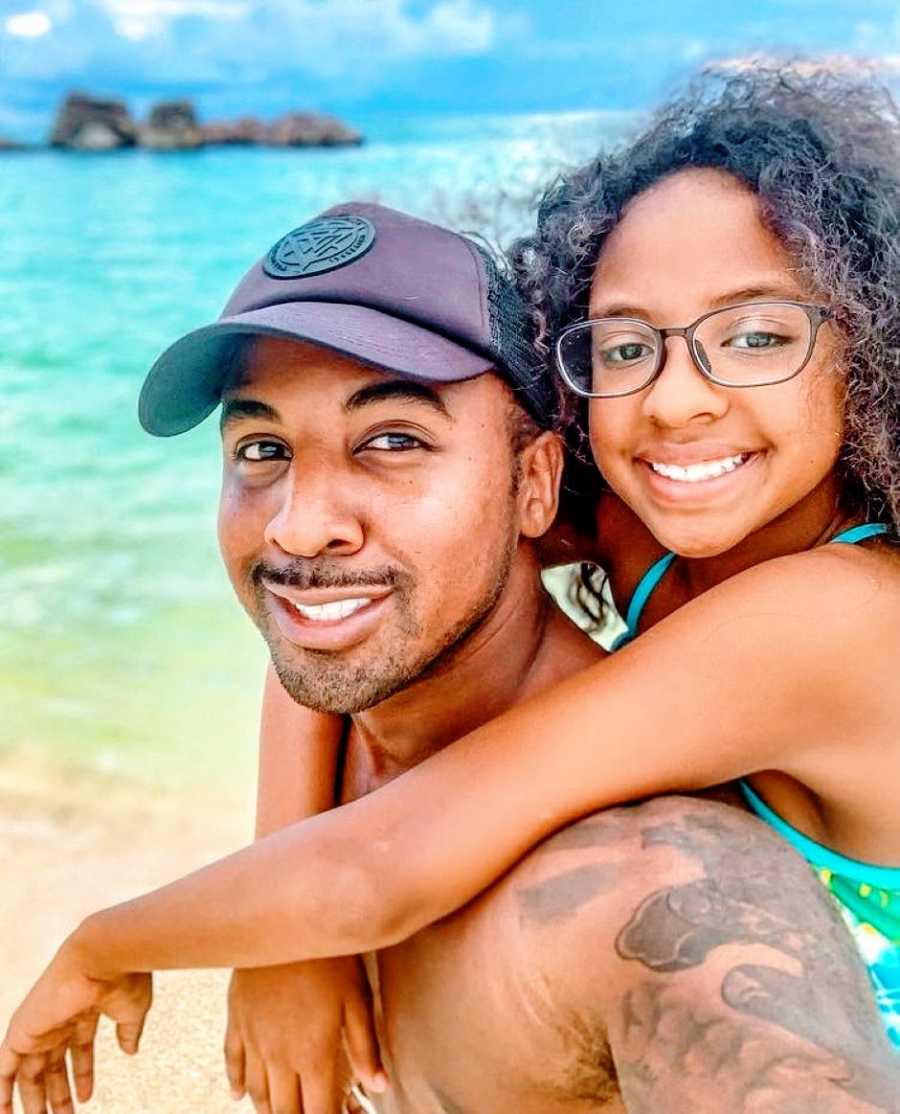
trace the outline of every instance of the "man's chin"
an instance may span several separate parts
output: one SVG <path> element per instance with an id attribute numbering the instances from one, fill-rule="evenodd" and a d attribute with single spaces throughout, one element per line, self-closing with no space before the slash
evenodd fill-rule
<path id="1" fill-rule="evenodd" d="M 349 660 L 353 655 L 328 655 L 305 652 L 301 655 L 285 653 L 283 647 L 270 643 L 269 647 L 274 668 L 285 691 L 299 704 L 318 712 L 345 715 L 357 714 L 375 706 L 407 685 L 410 681 L 409 672 L 386 655 L 377 655 L 374 662 Z M 393 664 L 394 668 L 384 668 Z"/>

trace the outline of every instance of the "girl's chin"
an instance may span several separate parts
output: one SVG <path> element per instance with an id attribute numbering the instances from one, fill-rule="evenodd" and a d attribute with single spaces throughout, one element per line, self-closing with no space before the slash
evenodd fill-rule
<path id="1" fill-rule="evenodd" d="M 742 524 L 705 522 L 700 529 L 698 522 L 684 523 L 672 522 L 668 515 L 664 521 L 660 516 L 642 516 L 649 530 L 664 548 L 685 558 L 698 560 L 718 557 L 739 545 L 752 531 Z"/>

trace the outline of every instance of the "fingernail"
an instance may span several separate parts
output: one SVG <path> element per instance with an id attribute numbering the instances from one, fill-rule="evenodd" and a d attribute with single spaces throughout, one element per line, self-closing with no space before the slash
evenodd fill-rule
<path id="1" fill-rule="evenodd" d="M 389 1082 L 387 1074 L 383 1071 L 379 1071 L 372 1077 L 371 1088 L 378 1093 L 382 1093 L 388 1088 Z"/>
<path id="2" fill-rule="evenodd" d="M 239 1101 L 243 1096 L 243 1091 L 237 1088 L 233 1087 L 230 1090 L 230 1095 L 235 1101 Z"/>

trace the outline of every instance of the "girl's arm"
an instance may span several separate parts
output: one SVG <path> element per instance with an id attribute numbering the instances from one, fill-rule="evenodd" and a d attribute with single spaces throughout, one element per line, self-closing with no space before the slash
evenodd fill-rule
<path id="1" fill-rule="evenodd" d="M 822 551 L 766 563 L 733 578 L 681 608 L 624 650 L 480 728 L 366 798 L 289 828 L 149 895 L 92 916 L 69 940 L 69 955 L 95 976 L 167 968 L 269 965 L 302 958 L 362 952 L 397 942 L 474 897 L 546 835 L 585 814 L 620 802 L 671 791 L 699 789 L 764 769 L 784 770 L 814 788 L 822 751 L 839 756 L 836 741 L 852 743 L 856 770 L 885 760 L 870 743 L 865 711 L 885 717 L 871 693 L 892 691 L 892 655 L 882 651 L 896 639 L 896 617 L 869 558 Z"/>
<path id="2" fill-rule="evenodd" d="M 344 728 L 344 718 L 315 712 L 299 705 L 286 693 L 270 662 L 266 673 L 261 720 L 256 825 L 256 837 L 261 838 L 300 820 L 328 810 L 335 805 L 336 772 Z"/>

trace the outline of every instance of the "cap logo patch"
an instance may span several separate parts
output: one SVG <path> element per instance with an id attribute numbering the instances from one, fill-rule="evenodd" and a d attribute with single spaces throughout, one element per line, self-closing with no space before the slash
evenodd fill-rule
<path id="1" fill-rule="evenodd" d="M 364 217 L 348 215 L 322 217 L 296 228 L 284 236 L 270 249 L 263 262 L 263 269 L 270 277 L 289 279 L 321 274 L 346 266 L 366 254 L 374 243 L 376 236 L 375 226 Z"/>

